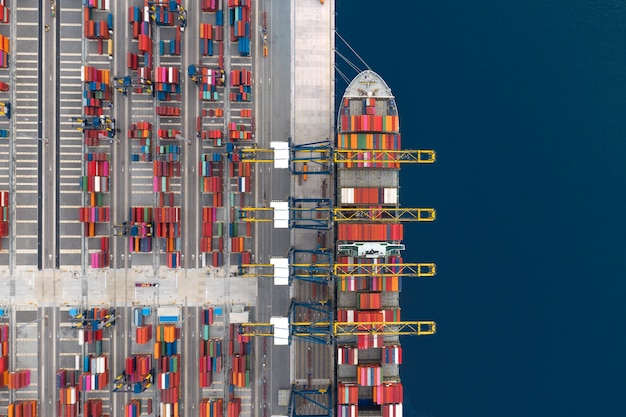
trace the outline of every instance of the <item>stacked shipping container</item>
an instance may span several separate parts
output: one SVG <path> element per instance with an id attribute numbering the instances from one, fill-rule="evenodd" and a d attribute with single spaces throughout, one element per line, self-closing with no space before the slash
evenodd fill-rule
<path id="1" fill-rule="evenodd" d="M 178 20 L 179 12 L 181 4 L 181 0 L 167 0 L 165 1 L 146 1 L 145 3 L 150 6 L 156 24 L 160 26 L 174 26 Z"/>
<path id="2" fill-rule="evenodd" d="M 181 53 L 180 49 L 181 41 L 181 30 L 179 26 L 175 31 L 175 38 L 168 40 L 159 40 L 159 52 L 161 56 L 168 55 L 175 56 L 179 56 Z"/>
<path id="3" fill-rule="evenodd" d="M 97 224 L 110 223 L 108 201 L 110 172 L 109 164 L 110 158 L 108 153 L 88 150 L 84 155 L 85 174 L 81 178 L 81 189 L 86 196 L 87 205 L 79 208 L 79 221 L 84 223 L 84 236 L 94 238 L 98 236 Z M 84 89 L 83 100 L 84 116 L 81 120 L 84 139 L 86 147 L 99 147 L 102 136 L 108 138 L 110 134 L 108 125 L 111 121 L 103 114 L 105 105 L 111 100 L 110 70 L 97 68 L 90 66 L 84 66 L 81 72 Z M 102 236 L 98 239 L 87 242 L 90 248 L 89 263 L 92 268 L 99 268 L 108 267 L 110 263 L 109 248 L 109 236 Z M 85 15 L 90 15 L 91 9 L 85 6 Z"/>
<path id="4" fill-rule="evenodd" d="M 251 0 L 228 0 L 229 12 L 229 16 L 231 28 L 230 38 L 231 42 L 237 42 L 238 46 L 238 51 L 241 56 L 250 56 L 251 36 Z"/>
<path id="5" fill-rule="evenodd" d="M 86 39 L 98 40 L 98 52 L 101 56 L 105 50 L 105 44 L 107 47 L 107 53 L 112 56 L 112 50 L 109 52 L 109 44 L 112 49 L 112 42 L 109 35 L 112 33 L 113 22 L 111 13 L 109 13 L 100 20 L 94 20 L 94 13 L 93 11 L 94 7 L 87 5 L 83 9 L 83 20 L 84 35 Z"/>
<path id="6" fill-rule="evenodd" d="M 8 36 L 0 35 L 0 68 L 8 68 L 9 64 L 10 41 L 9 37 Z"/>
<path id="7" fill-rule="evenodd" d="M 37 400 L 20 400 L 10 403 L 8 406 L 8 417 L 37 417 Z"/>
<path id="8" fill-rule="evenodd" d="M 211 399 L 203 398 L 200 403 L 200 417 L 223 417 L 223 399 L 219 398 L 220 399 Z"/>
<path id="9" fill-rule="evenodd" d="M 153 158 L 153 154 L 154 144 L 152 136 L 152 124 L 144 121 L 140 121 L 135 123 L 131 123 L 130 127 L 128 130 L 128 139 L 138 139 L 139 145 L 138 152 L 135 151 L 136 147 L 133 145 L 132 161 L 150 162 Z"/>
<path id="10" fill-rule="evenodd" d="M 180 378 L 180 355 L 177 348 L 180 337 L 180 328 L 172 324 L 159 324 L 156 330 L 156 342 L 154 346 L 154 356 L 157 363 L 157 372 L 156 381 L 159 392 L 159 408 L 161 416 L 179 416 Z"/>
<path id="11" fill-rule="evenodd" d="M 241 101 L 249 102 L 251 101 L 252 85 L 252 72 L 244 68 L 242 69 L 237 69 L 231 70 L 230 77 L 230 81 L 231 91 L 229 97 L 230 101 L 237 102 L 243 102 Z"/>
<path id="12" fill-rule="evenodd" d="M 9 375 L 9 324 L 0 324 L 0 388 L 4 387 L 8 385 Z"/>
<path id="13" fill-rule="evenodd" d="M 207 388 L 212 385 L 214 372 L 218 374 L 222 372 L 222 338 L 210 338 L 210 327 L 213 323 L 213 319 L 214 309 L 212 307 L 202 310 L 202 324 L 200 342 L 200 361 L 199 365 L 200 373 L 200 388 Z"/>
<path id="14" fill-rule="evenodd" d="M 10 22 L 10 10 L 8 6 L 7 8 L 6 1 L 6 0 L 0 0 L 0 24 L 5 24 Z"/>

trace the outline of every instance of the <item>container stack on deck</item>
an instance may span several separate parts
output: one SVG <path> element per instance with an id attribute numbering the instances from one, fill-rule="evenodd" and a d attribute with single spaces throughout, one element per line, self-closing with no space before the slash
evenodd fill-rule
<path id="1" fill-rule="evenodd" d="M 337 149 L 354 150 L 348 154 L 351 162 L 339 164 L 337 168 L 337 204 L 343 208 L 369 209 L 369 216 L 360 221 L 337 224 L 337 264 L 390 264 L 402 262 L 397 249 L 389 250 L 387 245 L 399 245 L 403 238 L 403 225 L 398 221 L 375 222 L 376 218 L 383 217 L 385 208 L 398 208 L 399 163 L 393 161 L 393 157 L 381 157 L 375 150 L 400 150 L 400 140 L 398 120 L 393 99 L 356 95 L 344 97 L 339 114 L 340 133 L 337 138 Z M 399 365 L 401 361 L 401 351 L 397 335 L 360 334 L 339 339 L 337 353 L 338 406 L 337 413 L 338 417 L 354 417 L 365 412 L 372 416 L 393 417 L 402 416 L 402 386 L 399 382 Z M 349 276 L 350 267 L 339 271 L 341 276 L 337 282 L 337 322 L 380 322 L 391 323 L 400 321 L 399 294 L 401 287 L 400 277 L 375 275 L 363 276 Z M 372 325 L 363 325 L 360 330 L 371 329 Z"/>

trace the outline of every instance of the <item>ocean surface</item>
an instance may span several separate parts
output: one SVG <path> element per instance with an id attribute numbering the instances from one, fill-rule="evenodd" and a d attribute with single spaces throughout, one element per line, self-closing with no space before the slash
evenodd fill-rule
<path id="1" fill-rule="evenodd" d="M 433 223 L 405 224 L 405 262 L 437 262 L 437 277 L 403 280 L 402 320 L 436 320 L 439 329 L 435 336 L 403 336 L 404 363 L 401 369 L 405 417 L 626 417 L 626 0 L 448 0 L 426 1 L 336 0 L 336 30 L 371 68 L 386 80 L 397 99 L 404 148 L 437 150 L 437 164 L 404 167 L 401 176 L 401 202 L 404 207 L 435 207 L 439 218 Z M 361 69 L 366 66 L 337 38 L 337 49 Z M 337 66 L 350 78 L 357 74 L 337 55 Z M 347 84 L 337 76 L 338 99 Z"/>

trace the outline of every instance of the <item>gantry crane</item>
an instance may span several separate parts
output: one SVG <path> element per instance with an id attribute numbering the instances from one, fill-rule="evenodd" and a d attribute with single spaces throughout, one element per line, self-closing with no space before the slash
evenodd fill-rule
<path id="1" fill-rule="evenodd" d="M 290 266 L 289 285 L 295 280 L 327 284 L 332 278 L 332 267 L 333 257 L 332 253 L 325 248 L 322 248 L 318 241 L 318 248 L 313 250 L 302 250 L 292 248 L 289 253 Z M 303 258 L 309 258 L 309 263 L 303 262 Z M 319 236 L 322 232 L 318 232 Z"/>
<path id="2" fill-rule="evenodd" d="M 79 328 L 90 327 L 97 330 L 115 325 L 116 319 L 120 317 L 115 314 L 115 309 L 109 309 L 106 315 L 102 318 L 92 318 L 88 317 L 87 311 L 78 308 L 74 308 L 69 311 L 70 317 L 70 321 L 72 324 L 72 328 Z"/>
<path id="3" fill-rule="evenodd" d="M 295 384 L 292 384 L 291 394 L 287 414 L 290 417 L 321 417 L 326 416 L 328 417 L 333 416 L 333 404 L 331 392 L 332 392 L 331 387 L 327 386 L 323 388 L 315 389 L 306 388 L 302 389 L 298 388 Z M 308 402 L 320 408 L 327 414 L 298 414 L 297 403 L 300 398 L 304 404 Z"/>
<path id="4" fill-rule="evenodd" d="M 330 140 L 321 141 L 303 144 L 295 144 L 290 136 L 288 140 L 289 154 L 289 167 L 292 174 L 297 175 L 304 175 L 329 174 L 332 170 L 331 163 L 342 165 L 350 163 L 373 163 L 390 162 L 403 164 L 408 163 L 433 163 L 437 160 L 435 150 L 391 150 L 369 149 L 340 149 L 334 148 Z M 239 147 L 235 150 L 239 155 L 242 162 L 258 163 L 263 162 L 274 162 L 273 156 L 275 151 L 271 149 L 262 149 L 254 146 Z M 312 169 L 312 165 L 317 167 L 320 169 Z"/>
<path id="5" fill-rule="evenodd" d="M 291 249 L 289 255 L 289 286 L 295 280 L 307 281 L 317 283 L 328 283 L 332 272 L 331 263 L 332 254 L 325 250 L 299 250 Z M 238 272 L 238 276 L 245 278 L 268 277 L 275 277 L 274 264 L 240 264 Z M 304 255 L 312 261 L 310 263 L 306 263 L 301 260 Z"/>
<path id="6" fill-rule="evenodd" d="M 386 277 L 390 276 L 407 277 L 432 277 L 436 275 L 436 267 L 435 263 L 375 263 L 367 264 L 345 263 L 335 263 L 333 266 L 333 276 L 341 278 L 350 276 L 357 277 L 362 277 L 377 276 Z"/>
<path id="7" fill-rule="evenodd" d="M 148 79 L 141 77 L 137 77 L 126 76 L 122 77 L 114 77 L 113 80 L 117 82 L 116 90 L 121 93 L 126 97 L 129 89 L 133 89 L 142 93 L 146 93 L 154 95 L 154 91 L 152 81 Z"/>
<path id="8" fill-rule="evenodd" d="M 167 0 L 160 0 L 156 1 L 149 1 L 148 3 L 150 18 L 156 21 L 157 8 L 160 8 L 166 11 L 176 12 L 178 15 L 178 19 L 180 23 L 181 32 L 183 32 L 187 24 L 187 10 L 178 3 Z"/>
<path id="9" fill-rule="evenodd" d="M 308 302 L 291 301 L 288 312 L 289 328 L 288 341 L 290 345 L 293 340 L 303 340 L 328 345 L 334 344 L 339 337 L 346 337 L 362 335 L 378 335 L 382 336 L 389 335 L 399 336 L 406 335 L 431 335 L 436 333 L 436 323 L 432 321 L 407 321 L 389 322 L 373 321 L 351 322 L 342 322 L 334 321 L 334 315 L 333 306 L 326 301 Z M 238 328 L 238 332 L 243 336 L 257 336 L 274 337 L 274 323 L 243 323 Z M 299 308 L 307 309 L 317 314 L 316 320 L 311 320 L 310 314 L 303 317 Z"/>
<path id="10" fill-rule="evenodd" d="M 223 86 L 225 82 L 225 71 L 221 68 L 212 68 L 208 66 L 192 64 L 188 66 L 188 75 L 192 82 L 193 82 L 197 85 L 201 84 L 204 80 L 205 77 L 208 78 L 208 75 L 203 75 L 201 69 L 207 69 L 216 71 L 219 76 L 216 78 L 217 86 Z"/>
<path id="11" fill-rule="evenodd" d="M 371 263 L 367 264 L 361 263 L 333 263 L 329 252 L 318 250 L 292 250 L 290 254 L 289 273 L 289 286 L 295 280 L 327 284 L 333 279 L 343 279 L 347 277 L 371 277 L 375 276 L 386 277 L 396 276 L 401 277 L 434 277 L 436 273 L 436 263 Z M 237 275 L 244 278 L 274 277 L 274 264 L 241 264 Z M 298 261 L 294 258 L 301 253 L 306 253 L 320 258 L 309 263 Z"/>
<path id="12" fill-rule="evenodd" d="M 5 116 L 9 119 L 11 118 L 11 103 L 9 102 L 0 102 L 0 115 L 4 115 Z"/>
<path id="13" fill-rule="evenodd" d="M 100 116 L 96 117 L 89 117 L 85 118 L 77 117 L 72 117 L 70 121 L 77 123 L 77 126 L 71 125 L 78 130 L 82 132 L 89 130 L 100 130 L 106 132 L 106 135 L 103 134 L 100 136 L 108 138 L 111 142 L 114 141 L 115 135 L 120 132 L 120 129 L 116 127 L 116 119 L 112 119 L 104 116 Z"/>
<path id="14" fill-rule="evenodd" d="M 433 222 L 436 218 L 436 212 L 434 208 L 411 208 L 389 207 L 382 206 L 378 207 L 333 207 L 331 198 L 297 198 L 289 197 L 289 228 L 297 228 L 319 230 L 330 230 L 334 222 L 343 223 L 349 222 L 360 223 L 376 223 L 421 222 Z M 245 222 L 273 222 L 273 207 L 245 207 L 238 209 L 238 218 Z"/>

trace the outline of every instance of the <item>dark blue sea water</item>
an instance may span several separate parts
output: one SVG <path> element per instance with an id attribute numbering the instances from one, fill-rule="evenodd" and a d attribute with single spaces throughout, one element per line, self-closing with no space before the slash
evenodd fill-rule
<path id="1" fill-rule="evenodd" d="M 435 336 L 404 336 L 404 361 L 400 372 L 405 389 L 405 417 L 571 417 L 626 417 L 626 0 L 448 0 L 426 1 L 337 0 L 336 28 L 365 61 L 388 82 L 397 99 L 404 148 L 437 150 L 438 160 L 434 166 L 406 166 L 401 173 L 403 207 L 436 207 L 439 218 L 434 223 L 405 225 L 406 262 L 437 262 L 438 277 L 403 281 L 402 303 L 404 320 L 436 320 L 439 329 Z M 351 77 L 355 75 L 337 57 L 338 64 Z M 338 78 L 339 98 L 346 85 Z M 348 49 L 337 40 L 338 49 L 347 55 Z"/>

